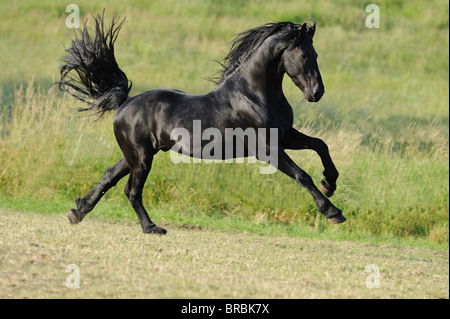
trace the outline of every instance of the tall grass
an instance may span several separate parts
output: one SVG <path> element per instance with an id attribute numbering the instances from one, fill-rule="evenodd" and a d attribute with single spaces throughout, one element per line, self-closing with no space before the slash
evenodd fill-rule
<path id="1" fill-rule="evenodd" d="M 164 210 L 181 215 L 220 216 L 232 216 L 258 223 L 278 222 L 308 225 L 322 231 L 341 231 L 374 234 L 425 237 L 437 242 L 445 242 L 448 238 L 448 145 L 447 128 L 433 122 L 424 130 L 412 124 L 395 135 L 389 135 L 382 130 L 366 132 L 366 123 L 362 122 L 355 124 L 343 124 L 335 127 L 331 121 L 323 130 L 316 130 L 312 121 L 299 129 L 305 133 L 323 138 L 328 144 L 341 175 L 333 202 L 344 211 L 349 221 L 341 227 L 328 226 L 317 211 L 309 194 L 280 172 L 270 175 L 259 175 L 260 164 L 223 163 L 175 164 L 171 162 L 168 153 L 158 153 L 144 191 L 145 204 L 151 209 Z M 112 117 L 97 121 L 92 117 L 80 117 L 74 112 L 76 104 L 71 98 L 61 98 L 55 90 L 35 89 L 31 83 L 27 88 L 16 91 L 12 116 L 6 127 L 8 135 L 1 141 L 0 156 L 0 190 L 3 196 L 30 197 L 43 200 L 74 199 L 87 193 L 100 179 L 104 170 L 122 157 L 112 132 Z M 323 168 L 316 154 L 309 151 L 289 151 L 297 163 L 312 175 L 314 180 L 320 181 Z M 126 178 L 107 194 L 104 200 L 117 202 L 120 209 L 119 215 L 130 216 L 134 214 L 122 192 Z"/>
<path id="2" fill-rule="evenodd" d="M 113 0 L 106 7 L 107 16 L 116 11 L 128 18 L 116 44 L 116 55 L 119 64 L 133 82 L 132 95 L 157 87 L 177 88 L 193 93 L 204 93 L 213 88 L 213 84 L 200 78 L 212 76 L 219 67 L 214 61 L 224 57 L 228 49 L 226 44 L 238 32 L 271 21 L 291 20 L 297 22 L 312 17 L 317 21 L 315 44 L 326 89 L 325 97 L 317 104 L 306 103 L 300 91 L 286 78 L 284 85 L 285 94 L 294 108 L 296 126 L 307 134 L 320 137 L 327 143 L 340 173 L 337 192 L 332 200 L 348 218 L 348 222 L 337 227 L 327 225 L 317 211 L 309 194 L 281 173 L 260 176 L 258 164 L 172 164 L 167 153 L 158 153 L 144 191 L 145 204 L 151 209 L 167 211 L 180 216 L 191 215 L 241 218 L 256 223 L 278 222 L 308 225 L 320 231 L 423 237 L 435 242 L 448 242 L 449 174 L 448 3 L 444 1 L 380 1 L 381 29 L 365 29 L 365 4 L 361 2 L 324 0 L 300 3 L 296 1 L 196 1 L 124 2 Z M 112 115 L 100 121 L 75 113 L 78 103 L 69 97 L 62 97 L 50 84 L 55 81 L 60 58 L 73 35 L 65 26 L 65 6 L 48 0 L 4 1 L 0 3 L 0 65 L 4 66 L 0 75 L 0 194 L 2 198 L 31 198 L 50 201 L 74 200 L 88 192 L 100 179 L 104 170 L 122 157 L 112 132 Z M 323 169 L 317 155 L 309 151 L 289 152 L 295 161 L 319 183 Z M 117 204 L 117 215 L 135 217 L 123 193 L 125 179 L 105 195 L 104 201 Z M 103 1 L 77 1 L 84 18 L 103 10 Z"/>

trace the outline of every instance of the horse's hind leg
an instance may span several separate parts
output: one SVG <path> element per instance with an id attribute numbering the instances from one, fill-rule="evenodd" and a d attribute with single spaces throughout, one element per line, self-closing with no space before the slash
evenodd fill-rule
<path id="1" fill-rule="evenodd" d="M 142 193 L 144 185 L 150 171 L 153 159 L 153 156 L 149 156 L 145 161 L 141 160 L 136 163 L 131 167 L 131 171 L 130 175 L 129 180 L 125 188 L 125 193 L 137 215 L 144 233 L 166 234 L 166 230 L 154 224 L 150 219 L 143 205 L 142 200 Z"/>
<path id="2" fill-rule="evenodd" d="M 130 168 L 124 157 L 113 166 L 107 169 L 104 174 L 100 182 L 86 195 L 82 198 L 76 200 L 77 209 L 72 209 L 68 214 L 69 221 L 73 224 L 81 222 L 84 217 L 91 211 L 102 197 L 111 187 L 115 186 L 120 179 L 124 177 L 130 173 Z"/>

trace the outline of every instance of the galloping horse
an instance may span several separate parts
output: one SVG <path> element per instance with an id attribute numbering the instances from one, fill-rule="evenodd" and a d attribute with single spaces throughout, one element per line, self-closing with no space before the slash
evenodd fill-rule
<path id="1" fill-rule="evenodd" d="M 68 216 L 71 223 L 79 223 L 94 207 L 105 193 L 126 175 L 130 175 L 124 191 L 136 213 L 144 233 L 166 234 L 166 230 L 154 224 L 150 219 L 142 203 L 142 191 L 152 165 L 152 161 L 157 151 L 169 151 L 177 142 L 171 138 L 171 131 L 180 127 L 192 133 L 194 121 L 200 120 L 204 127 L 213 127 L 223 134 L 227 128 L 258 128 L 276 129 L 278 139 L 275 149 L 278 169 L 293 179 L 311 194 L 319 211 L 332 223 L 341 223 L 346 220 L 341 211 L 333 205 L 327 197 L 331 197 L 335 191 L 338 172 L 330 157 L 327 145 L 320 139 L 307 136 L 293 128 L 293 111 L 281 89 L 283 78 L 286 73 L 300 89 L 309 102 L 318 102 L 325 92 L 317 62 L 317 54 L 313 46 L 316 24 L 297 24 L 290 22 L 269 23 L 241 33 L 236 37 L 224 61 L 222 74 L 216 88 L 207 94 L 194 95 L 171 89 L 155 89 L 130 97 L 131 84 L 124 72 L 119 68 L 114 55 L 114 44 L 125 20 L 120 20 L 116 13 L 109 28 L 104 26 L 104 14 L 94 17 L 95 29 L 92 36 L 85 22 L 82 28 L 75 32 L 76 36 L 63 59 L 64 64 L 60 69 L 61 78 L 58 83 L 60 89 L 87 103 L 89 107 L 80 110 L 97 111 L 100 115 L 108 111 L 117 111 L 113 123 L 115 136 L 124 156 L 113 166 L 106 170 L 100 182 L 85 196 L 76 200 L 77 209 L 71 209 Z M 324 167 L 324 178 L 317 188 L 309 175 L 296 165 L 286 153 L 285 149 L 313 149 L 320 157 Z M 183 151 L 192 157 L 198 153 L 189 142 Z M 245 155 L 257 155 L 257 151 L 245 143 Z M 270 145 L 259 146 L 268 149 Z"/>

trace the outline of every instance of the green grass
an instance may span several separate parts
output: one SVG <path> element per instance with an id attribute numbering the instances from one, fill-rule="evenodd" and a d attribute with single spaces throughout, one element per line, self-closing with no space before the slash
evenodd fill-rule
<path id="1" fill-rule="evenodd" d="M 264 236 L 286 236 L 296 238 L 325 239 L 336 241 L 349 241 L 379 245 L 388 245 L 399 248 L 412 247 L 428 249 L 439 251 L 448 251 L 447 243 L 434 242 L 425 238 L 415 237 L 408 237 L 393 235 L 374 235 L 369 233 L 347 232 L 338 231 L 338 226 L 328 227 L 327 222 L 317 217 L 314 226 L 308 226 L 298 221 L 282 223 L 276 221 L 252 222 L 239 216 L 224 216 L 219 213 L 199 214 L 183 214 L 178 211 L 166 210 L 159 208 L 150 208 L 149 213 L 154 221 L 160 224 L 186 229 L 199 230 L 203 229 L 226 232 L 231 234 L 246 233 Z M 73 201 L 61 198 L 56 198 L 52 201 L 29 198 L 0 197 L 0 208 L 9 211 L 13 210 L 24 215 L 38 213 L 51 216 L 61 216 L 60 221 L 64 220 L 69 223 L 65 217 L 68 211 L 68 207 L 73 207 Z M 134 213 L 129 205 L 125 205 L 112 201 L 101 201 L 88 218 L 107 225 L 111 222 L 118 223 L 124 222 L 134 225 L 136 234 L 141 232 L 139 224 Z"/>
<path id="2" fill-rule="evenodd" d="M 448 185 L 444 179 L 448 174 L 448 162 L 444 160 L 446 156 L 444 128 L 436 124 L 430 125 L 426 134 L 434 137 L 434 142 L 425 146 L 413 138 L 418 134 L 413 125 L 390 141 L 379 137 L 380 132 L 373 132 L 369 138 L 360 133 L 367 129 L 362 122 L 357 133 L 349 126 L 329 127 L 317 133 L 329 143 L 335 161 L 341 172 L 338 191 L 332 201 L 344 210 L 349 222 L 337 227 L 329 225 L 317 211 L 309 194 L 281 173 L 270 175 L 259 175 L 259 164 L 173 164 L 166 152 L 156 156 L 151 174 L 144 190 L 144 203 L 162 218 L 167 214 L 188 220 L 192 217 L 222 219 L 232 217 L 258 225 L 275 222 L 296 227 L 301 225 L 329 235 L 339 231 L 344 237 L 349 234 L 394 237 L 409 237 L 426 239 L 437 244 L 448 245 Z M 89 191 L 99 181 L 104 169 L 122 157 L 110 129 L 111 117 L 95 123 L 92 118 L 75 118 L 68 99 L 61 99 L 52 91 L 36 92 L 29 86 L 29 90 L 16 93 L 16 101 L 21 101 L 14 111 L 9 127 L 9 135 L 1 150 L 4 168 L 0 176 L 0 185 L 6 198 L 31 199 L 53 202 L 64 202 L 66 210 L 74 205 L 70 202 Z M 107 216 L 136 218 L 123 192 L 125 178 L 101 200 L 98 210 L 103 202 L 117 205 Z M 291 151 L 291 156 L 317 180 L 321 178 L 322 167 L 316 154 L 307 151 L 299 152 Z M 308 133 L 314 129 L 307 126 L 301 130 Z M 51 205 L 45 211 L 55 209 Z M 1 206 L 11 200 L 5 199 Z M 44 135 L 45 143 L 40 142 Z"/>
<path id="3" fill-rule="evenodd" d="M 212 76 L 219 67 L 214 61 L 222 59 L 229 49 L 226 45 L 236 33 L 270 21 L 292 20 L 299 23 L 310 16 L 317 21 L 315 44 L 326 89 L 325 97 L 317 104 L 307 104 L 298 88 L 287 78 L 283 88 L 295 112 L 296 126 L 306 133 L 321 138 L 327 143 L 340 174 L 337 191 L 332 200 L 343 211 L 349 222 L 338 226 L 328 225 L 317 211 L 309 194 L 281 173 L 259 176 L 259 164 L 172 164 L 167 153 L 158 154 L 144 192 L 145 203 L 156 220 L 172 220 L 185 225 L 200 225 L 216 228 L 231 221 L 232 228 L 286 234 L 281 228 L 295 234 L 297 228 L 304 236 L 333 236 L 341 238 L 382 238 L 387 241 L 405 241 L 412 245 L 429 245 L 448 250 L 449 176 L 449 96 L 448 3 L 444 1 L 380 1 L 381 29 L 365 29 L 365 2 L 341 1 L 318 1 L 301 4 L 297 1 L 164 1 L 151 3 L 110 1 L 105 9 L 110 18 L 115 10 L 128 19 L 116 43 L 116 54 L 119 64 L 133 82 L 132 95 L 157 87 L 177 88 L 192 93 L 205 93 L 215 86 L 201 78 Z M 0 75 L 1 98 L 0 137 L 0 208 L 64 212 L 72 207 L 73 200 L 87 193 L 100 179 L 104 170 L 122 157 L 113 136 L 111 116 L 97 122 L 92 117 L 79 118 L 75 110 L 79 104 L 69 97 L 64 97 L 48 86 L 57 79 L 59 60 L 74 34 L 65 27 L 65 6 L 51 1 L 3 1 L 0 5 L 0 65 L 5 66 Z M 124 180 L 107 194 L 92 214 L 114 218 L 137 219 L 123 194 Z M 296 162 L 319 183 L 323 169 L 317 156 L 312 151 L 290 152 Z M 83 17 L 100 12 L 105 4 L 97 1 L 78 1 Z"/>

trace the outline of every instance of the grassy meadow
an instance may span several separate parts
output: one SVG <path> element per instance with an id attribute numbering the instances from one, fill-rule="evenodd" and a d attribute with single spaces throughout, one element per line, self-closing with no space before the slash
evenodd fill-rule
<path id="1" fill-rule="evenodd" d="M 366 1 L 239 1 L 110 1 L 76 1 L 85 19 L 105 8 L 109 19 L 115 11 L 128 19 L 116 43 L 116 59 L 133 84 L 131 96 L 155 88 L 175 88 L 192 93 L 205 93 L 214 88 L 214 84 L 204 79 L 213 76 L 220 67 L 215 61 L 223 59 L 229 50 L 228 44 L 237 33 L 268 22 L 289 20 L 299 23 L 310 17 L 318 21 L 314 42 L 326 92 L 319 104 L 307 103 L 302 94 L 289 78 L 285 78 L 284 91 L 294 109 L 296 126 L 304 133 L 321 138 L 327 143 L 340 175 L 333 203 L 342 210 L 348 221 L 341 225 L 329 225 L 317 211 L 310 195 L 282 173 L 259 175 L 259 164 L 172 164 L 168 152 L 157 155 L 144 191 L 144 202 L 155 222 L 226 229 L 236 226 L 262 233 L 303 234 L 333 238 L 379 240 L 393 243 L 405 240 L 411 245 L 421 245 L 448 251 L 449 229 L 449 7 L 447 1 L 379 1 L 381 28 L 366 29 Z M 65 3 L 47 0 L 7 1 L 0 2 L 0 111 L 0 207 L 14 210 L 64 213 L 74 206 L 74 200 L 86 194 L 100 179 L 104 171 L 122 157 L 112 131 L 112 114 L 98 121 L 91 117 L 82 117 L 75 110 L 81 104 L 68 96 L 63 96 L 53 84 L 57 79 L 60 60 L 74 35 L 65 25 Z M 138 221 L 123 192 L 125 179 L 105 195 L 91 215 L 108 219 Z M 319 157 L 311 151 L 292 151 L 292 158 L 319 183 L 323 169 Z"/>
<path id="2" fill-rule="evenodd" d="M 169 236 L 146 236 L 136 231 L 137 224 L 132 223 L 105 221 L 94 218 L 87 219 L 77 226 L 68 225 L 66 217 L 32 212 L 20 215 L 14 210 L 0 209 L 0 227 L 16 230 L 3 234 L 0 258 L 1 271 L 0 284 L 0 298 L 228 298 L 283 298 L 287 299 L 340 298 L 449 298 L 448 252 L 414 247 L 399 247 L 349 241 L 335 241 L 327 238 L 317 239 L 276 234 L 262 236 L 249 232 L 227 232 L 203 228 L 187 229 L 173 224 L 169 225 L 163 224 L 169 231 Z M 67 271 L 68 265 L 76 265 L 79 270 L 79 288 L 67 288 L 66 283 L 71 273 Z M 370 287 L 372 272 L 366 271 L 368 265 L 377 265 L 379 269 L 379 288 Z M 180 310 L 171 307 L 164 310 L 175 312 Z"/>

